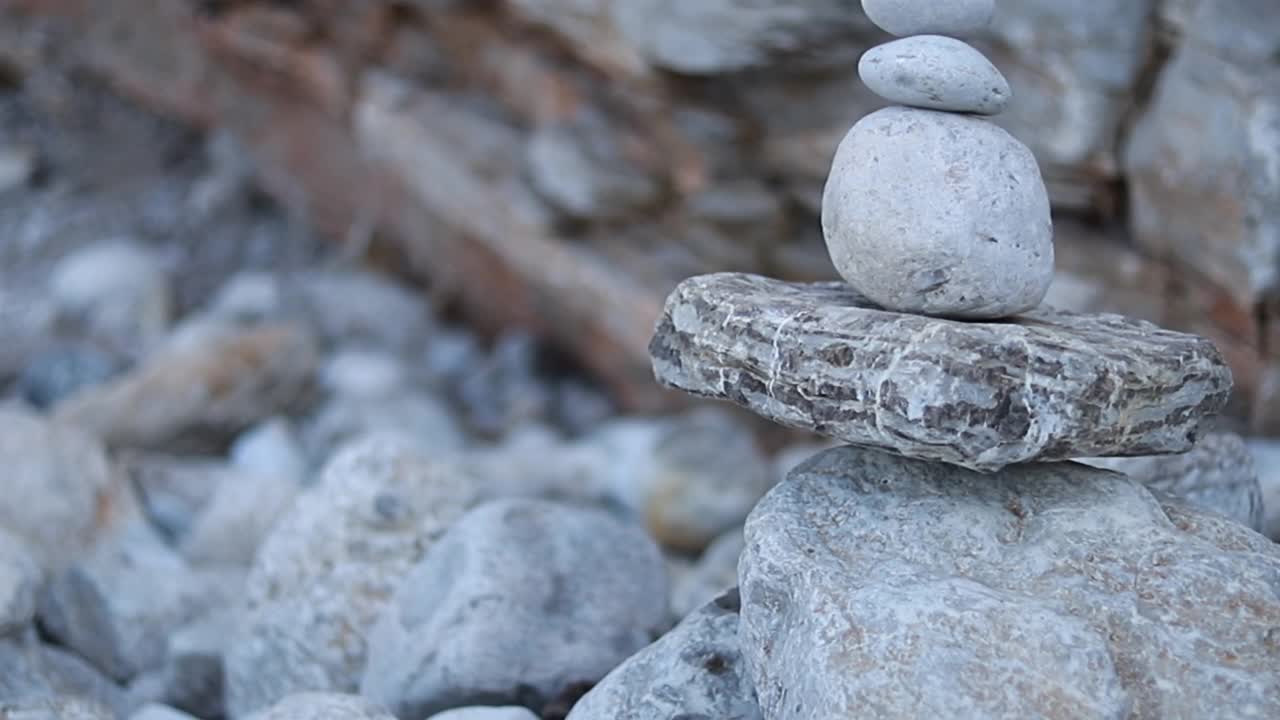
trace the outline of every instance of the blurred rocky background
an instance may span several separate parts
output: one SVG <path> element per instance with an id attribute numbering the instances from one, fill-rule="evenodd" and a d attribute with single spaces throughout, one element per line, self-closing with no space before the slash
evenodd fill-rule
<path id="1" fill-rule="evenodd" d="M 787 470 L 820 449 L 811 439 L 770 433 L 724 407 L 697 408 L 655 386 L 646 349 L 665 294 L 689 274 L 736 269 L 796 280 L 833 278 L 816 217 L 834 147 L 855 120 L 878 105 L 856 79 L 856 58 L 882 38 L 852 0 L 111 0 L 0 0 L 0 515 L 0 709 L 21 717 L 251 717 L 390 717 L 352 697 L 296 695 L 314 689 L 373 696 L 407 719 L 463 704 L 513 704 L 561 718 L 589 686 L 627 659 L 578 717 L 622 717 L 628 703 L 667 708 L 650 688 L 692 683 L 733 706 L 683 705 L 708 717 L 751 717 L 754 706 L 736 655 L 736 569 L 745 515 Z M 1049 302 L 1078 310 L 1121 312 L 1210 337 L 1231 362 L 1237 387 L 1229 414 L 1195 453 L 1165 462 L 1138 460 L 1108 465 L 1280 539 L 1280 391 L 1280 14 L 1273 0 L 1002 1 L 993 31 L 979 44 L 1010 79 L 1016 99 L 999 121 L 1036 151 L 1053 196 L 1060 269 Z M 470 571 L 428 559 L 435 544 L 478 558 Z M 441 657 L 413 656 L 426 632 L 451 637 Z M 417 603 L 456 609 L 453 625 L 438 628 Z M 397 675 L 398 660 L 421 664 L 417 687 Z M 545 675 L 509 671 L 541 663 L 564 671 Z M 683 617 L 677 632 L 635 654 Z M 576 633 L 608 642 L 567 642 Z"/>
<path id="2" fill-rule="evenodd" d="M 815 213 L 834 147 L 849 125 L 878 102 L 856 81 L 855 59 L 879 38 L 854 0 L 789 0 L 782 2 L 627 0 L 381 0 L 367 1 L 4 0 L 0 5 L 0 55 L 13 78 L 59 65 L 106 83 L 123 96 L 198 130 L 224 130 L 242 146 L 265 192 L 331 240 L 369 243 L 488 328 L 522 326 L 553 342 L 606 382 L 624 407 L 649 409 L 679 401 L 653 391 L 645 350 L 660 299 L 681 277 L 710 270 L 752 270 L 786 278 L 830 277 Z M 1051 301 L 1082 309 L 1119 311 L 1209 336 L 1229 356 L 1239 388 L 1232 415 L 1245 430 L 1280 432 L 1280 351 L 1276 339 L 1280 272 L 1280 17 L 1270 0 L 1091 0 L 1073 4 L 1033 1 L 1003 3 L 983 48 L 1008 75 L 1017 96 L 1001 122 L 1036 151 L 1053 192 L 1062 273 Z"/>

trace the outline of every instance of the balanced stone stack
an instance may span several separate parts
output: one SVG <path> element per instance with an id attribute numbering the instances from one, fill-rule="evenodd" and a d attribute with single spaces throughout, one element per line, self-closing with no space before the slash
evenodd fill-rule
<path id="1" fill-rule="evenodd" d="M 859 66 L 865 84 L 897 104 L 859 120 L 837 151 L 824 197 L 823 228 L 833 262 L 846 283 L 794 284 L 740 273 L 689 278 L 670 295 L 649 349 L 659 382 L 697 395 L 732 401 L 771 420 L 849 443 L 804 462 L 756 506 L 746 526 L 746 548 L 739 563 L 741 651 L 765 719 L 860 717 L 1280 717 L 1280 552 L 1273 543 L 1234 522 L 1152 491 L 1134 478 L 1066 460 L 1185 453 L 1194 447 L 1203 421 L 1223 409 L 1232 380 L 1220 354 L 1208 340 L 1118 316 L 1075 314 L 1040 306 L 1053 275 L 1052 230 L 1044 184 L 1029 150 L 981 116 L 1000 112 L 1012 96 L 1001 74 L 974 49 L 951 36 L 978 31 L 994 14 L 993 0 L 862 0 L 869 18 L 901 39 L 866 52 Z"/>

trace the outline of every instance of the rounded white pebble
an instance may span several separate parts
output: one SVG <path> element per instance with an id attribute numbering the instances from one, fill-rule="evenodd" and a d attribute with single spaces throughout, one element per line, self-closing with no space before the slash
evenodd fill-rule
<path id="1" fill-rule="evenodd" d="M 1009 84 L 1000 71 L 980 52 L 963 41 L 936 35 L 926 35 L 902 39 L 872 48 L 862 56 L 858 68 L 861 79 L 877 95 L 895 104 L 945 111 L 996 115 L 1005 110 L 1012 96 Z"/>
<path id="2" fill-rule="evenodd" d="M 866 116 L 851 129 L 838 149 L 823 197 L 822 220 L 824 234 L 835 268 L 855 289 L 887 310 L 966 319 L 994 319 L 1032 310 L 1042 301 L 1052 280 L 1054 259 L 1049 199 L 1036 161 L 1030 150 L 1003 130 L 982 118 L 893 106 Z"/>
<path id="3" fill-rule="evenodd" d="M 963 35 L 976 34 L 989 26 L 995 11 L 995 0 L 862 0 L 863 11 L 873 23 L 892 34 L 901 37 L 924 34 Z"/>

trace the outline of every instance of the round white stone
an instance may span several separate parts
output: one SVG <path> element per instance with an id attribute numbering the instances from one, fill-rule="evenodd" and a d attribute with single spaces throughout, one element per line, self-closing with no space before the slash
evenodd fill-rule
<path id="1" fill-rule="evenodd" d="M 856 290 L 887 310 L 966 319 L 994 319 L 1032 310 L 1042 301 L 1052 280 L 1054 259 L 1049 199 L 1036 161 L 1029 149 L 996 125 L 976 117 L 893 106 L 868 115 L 851 129 L 838 149 L 825 190 L 822 213 L 823 234 L 836 269 Z"/>
<path id="2" fill-rule="evenodd" d="M 963 41 L 936 35 L 923 35 L 894 41 L 868 50 L 861 58 L 858 68 L 861 79 L 873 92 L 892 103 L 945 111 L 997 115 L 1006 108 L 1011 98 L 1011 90 L 1005 77 L 983 54 Z"/>
<path id="3" fill-rule="evenodd" d="M 901 37 L 924 34 L 965 35 L 976 34 L 989 26 L 995 11 L 995 0 L 862 0 L 863 10 L 873 23 L 892 34 Z"/>

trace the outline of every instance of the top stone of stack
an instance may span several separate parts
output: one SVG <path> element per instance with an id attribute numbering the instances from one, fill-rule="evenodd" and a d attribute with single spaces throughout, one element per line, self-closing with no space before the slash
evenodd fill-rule
<path id="1" fill-rule="evenodd" d="M 930 34 L 960 36 L 976 34 L 987 27 L 994 16 L 995 0 L 941 0 L 934 2 L 923 2 L 919 0 L 863 0 L 862 4 L 867 17 L 879 27 L 892 34 L 901 37 Z"/>

